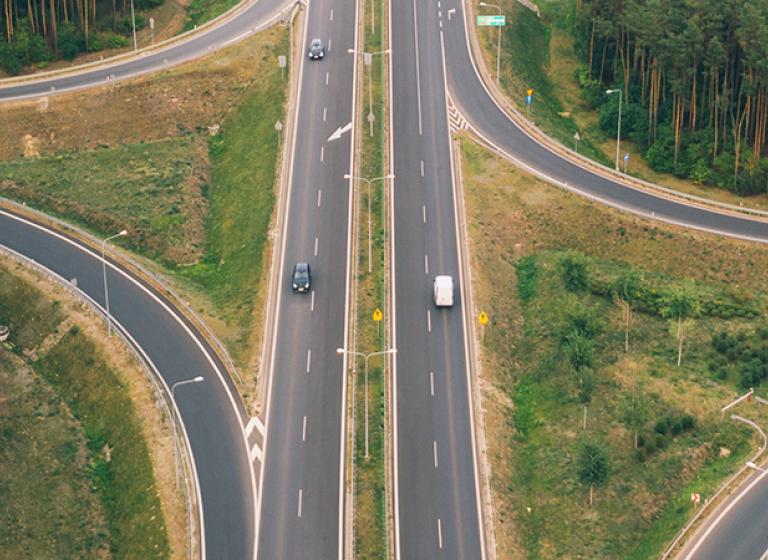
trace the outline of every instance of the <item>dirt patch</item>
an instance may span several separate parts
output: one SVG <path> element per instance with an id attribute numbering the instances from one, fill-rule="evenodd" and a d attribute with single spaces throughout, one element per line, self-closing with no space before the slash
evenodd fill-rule
<path id="1" fill-rule="evenodd" d="M 35 100 L 27 100 L 0 104 L 0 159 L 13 159 L 23 155 L 24 138 L 28 135 L 39 140 L 38 154 L 43 155 L 149 141 L 191 133 L 207 132 L 209 126 L 221 123 L 225 114 L 239 102 L 245 89 L 263 61 L 277 56 L 272 50 L 284 32 L 278 28 L 272 28 L 247 41 L 209 57 L 146 78 L 124 81 L 85 92 L 68 93 Z M 131 110 L 120 110 L 123 106 Z"/>

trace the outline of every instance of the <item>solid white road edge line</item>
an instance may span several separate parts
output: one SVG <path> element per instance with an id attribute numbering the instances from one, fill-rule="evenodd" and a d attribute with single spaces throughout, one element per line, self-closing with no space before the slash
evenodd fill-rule
<path id="1" fill-rule="evenodd" d="M 416 0 L 413 0 L 413 10 L 414 32 L 415 55 L 416 69 L 417 100 L 418 123 L 419 135 L 422 135 L 422 114 L 421 101 L 420 78 L 419 48 L 418 31 L 417 9 Z"/>
<path id="2" fill-rule="evenodd" d="M 290 203 L 292 188 L 293 163 L 288 165 L 288 174 L 285 197 L 286 205 L 282 224 L 280 256 L 277 293 L 277 306 L 281 300 L 287 237 L 285 233 L 290 215 Z M 296 146 L 298 126 L 298 113 L 301 106 L 301 87 L 303 76 L 305 58 L 303 54 L 306 50 L 308 30 L 306 23 L 302 18 L 303 32 L 302 45 L 299 56 L 300 60 L 296 102 L 293 117 L 290 163 L 294 160 Z M 272 347 L 268 372 L 269 381 L 268 386 L 266 404 L 264 412 L 265 424 L 269 426 L 269 415 L 273 392 L 271 379 L 274 373 L 275 358 L 277 342 L 277 335 L 279 328 L 280 313 L 276 310 L 272 341 Z M 257 560 L 262 500 L 257 502 L 257 512 L 255 521 L 254 560 Z M 263 487 L 265 467 L 267 461 L 263 459 L 260 470 L 258 495 L 263 497 Z M 266 452 L 268 448 L 269 430 L 267 429 L 262 443 L 266 459 Z"/>
<path id="3" fill-rule="evenodd" d="M 469 340 L 467 315 L 471 312 L 466 302 L 462 302 L 462 319 L 465 357 L 465 369 L 470 427 L 474 488 L 476 502 L 478 529 L 481 552 L 481 560 L 486 559 L 485 535 L 479 477 L 473 396 L 473 386 L 471 374 L 472 368 L 470 364 Z M 456 168 L 453 150 L 453 141 L 449 133 L 449 147 L 451 182 L 453 195 L 455 224 L 456 243 L 460 284 L 466 293 L 470 293 L 471 287 L 467 282 L 471 279 L 465 278 L 464 263 L 462 256 L 462 239 L 456 185 L 456 178 L 454 172 Z M 448 90 L 444 35 L 444 31 L 440 31 L 441 58 L 443 72 L 444 90 L 446 98 L 446 110 L 445 115 L 447 130 L 450 131 L 450 123 L 448 107 L 449 94 Z"/>
<path id="4" fill-rule="evenodd" d="M 707 528 L 703 534 L 685 557 L 684 560 L 691 560 L 701 545 L 718 524 L 737 503 L 757 484 L 768 474 L 768 470 L 762 470 L 762 472 L 727 505 Z"/>
<path id="5" fill-rule="evenodd" d="M 356 130 L 353 125 L 350 135 L 350 143 L 348 179 L 348 213 L 346 283 L 343 348 L 349 348 L 349 320 L 350 300 L 352 296 L 353 271 L 352 264 L 353 237 L 354 178 L 354 163 Z M 342 386 L 339 469 L 338 522 L 338 560 L 344 560 L 345 551 L 344 542 L 344 522 L 346 511 L 344 498 L 345 492 L 346 421 L 348 355 L 346 351 L 342 356 Z M 353 56 L 353 67 L 351 117 L 350 122 L 354 122 L 356 114 L 358 69 L 358 56 Z M 359 5 L 355 1 L 355 20 L 354 47 L 358 49 L 359 37 Z"/>
<path id="6" fill-rule="evenodd" d="M 227 387 L 220 373 L 199 341 L 173 311 L 150 291 L 126 273 L 115 267 L 110 261 L 105 261 L 108 266 L 136 285 L 153 299 L 181 325 L 190 337 L 208 359 L 212 367 L 216 371 L 225 387 Z M 101 256 L 93 253 L 90 249 L 71 240 L 55 231 L 0 209 L 0 214 L 26 224 L 67 243 L 96 259 L 101 262 Z M 106 310 L 81 289 L 75 286 L 52 270 L 46 268 L 39 263 L 3 245 L 4 250 L 14 254 L 23 260 L 42 269 L 65 285 L 76 290 L 87 301 L 96 309 L 106 314 Z M 143 349 L 118 320 L 111 316 L 112 324 L 120 329 L 121 333 L 137 350 L 141 355 L 143 360 L 150 366 L 156 377 L 164 387 L 167 395 L 171 395 L 170 388 L 152 361 Z M 189 451 L 190 461 L 197 494 L 201 501 L 202 497 L 194 455 L 184 421 L 179 421 Z M 204 512 L 201 504 L 198 508 L 200 528 L 201 559 L 206 560 Z M 174 398 L 170 398 L 177 418 L 182 419 Z M 239 411 L 233 403 L 236 413 L 240 416 Z M 243 434 L 247 449 L 247 440 Z"/>

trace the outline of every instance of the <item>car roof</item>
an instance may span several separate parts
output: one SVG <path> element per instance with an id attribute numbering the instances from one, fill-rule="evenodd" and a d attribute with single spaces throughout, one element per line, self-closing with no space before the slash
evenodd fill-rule
<path id="1" fill-rule="evenodd" d="M 321 40 L 318 38 L 313 38 L 311 42 L 312 45 L 317 45 L 321 44 Z"/>
<path id="2" fill-rule="evenodd" d="M 306 262 L 297 262 L 295 265 L 294 269 L 298 271 L 307 270 L 309 269 L 309 264 Z"/>

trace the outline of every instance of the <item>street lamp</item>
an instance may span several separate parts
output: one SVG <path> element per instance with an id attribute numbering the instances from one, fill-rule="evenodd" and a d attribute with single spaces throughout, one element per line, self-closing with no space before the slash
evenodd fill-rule
<path id="1" fill-rule="evenodd" d="M 349 174 L 345 174 L 343 179 L 352 179 L 366 182 L 368 185 L 368 256 L 368 272 L 372 271 L 371 257 L 372 249 L 371 224 L 371 183 L 375 181 L 391 179 L 395 178 L 395 174 L 389 174 L 385 176 L 369 179 L 362 177 Z"/>
<path id="2" fill-rule="evenodd" d="M 500 85 L 500 48 L 501 30 L 501 26 L 498 26 L 497 54 L 496 69 L 496 73 L 497 81 Z M 502 12 L 502 8 L 497 5 L 484 2 L 480 2 L 478 6 L 493 8 L 497 9 L 499 14 L 503 13 Z"/>
<path id="3" fill-rule="evenodd" d="M 615 170 L 619 172 L 619 162 L 620 146 L 621 124 L 622 97 L 622 96 L 622 89 L 610 89 L 605 92 L 609 95 L 617 92 L 619 95 L 619 107 L 618 114 L 617 137 L 616 147 Z"/>
<path id="4" fill-rule="evenodd" d="M 373 352 L 366 354 L 360 352 L 348 350 L 338 347 L 336 351 L 338 355 L 348 354 L 364 358 L 364 379 L 365 405 L 364 409 L 365 421 L 365 459 L 368 460 L 369 456 L 369 422 L 368 405 L 369 401 L 368 390 L 368 361 L 370 357 L 388 354 L 395 354 L 398 350 L 393 348 L 388 350 Z"/>
<path id="5" fill-rule="evenodd" d="M 108 337 L 111 337 L 111 321 L 109 307 L 109 300 L 105 260 L 105 248 L 108 241 L 114 238 L 127 235 L 127 230 L 121 230 L 120 232 L 102 240 L 101 255 L 102 259 L 103 277 L 104 290 L 108 332 Z"/>
<path id="6" fill-rule="evenodd" d="M 349 48 L 347 52 L 357 54 L 363 54 L 364 60 L 364 65 L 370 67 L 372 63 L 372 58 L 374 55 L 387 54 L 391 53 L 389 49 L 373 52 L 359 51 L 353 48 Z M 372 83 L 372 69 L 369 68 L 368 74 L 369 76 L 369 113 L 368 118 L 370 125 L 370 136 L 373 137 L 373 123 L 374 117 L 372 109 L 372 94 L 373 90 Z"/>
<path id="7" fill-rule="evenodd" d="M 135 1 L 131 0 L 130 4 L 131 6 L 132 28 L 134 48 L 134 50 L 138 50 L 137 43 L 136 28 L 135 17 L 134 6 L 134 2 Z"/>
<path id="8" fill-rule="evenodd" d="M 204 376 L 198 376 L 194 378 L 176 382 L 171 385 L 171 400 L 172 430 L 176 451 L 175 457 L 176 461 L 175 463 L 176 469 L 176 480 L 178 486 L 179 470 L 179 462 L 180 446 L 176 429 L 176 413 L 175 394 L 174 392 L 177 387 L 185 384 L 198 383 L 204 381 Z"/>
<path id="9" fill-rule="evenodd" d="M 764 473 L 768 472 L 767 470 L 757 465 L 753 462 L 749 460 L 746 464 L 746 466 L 750 468 L 758 471 Z"/>

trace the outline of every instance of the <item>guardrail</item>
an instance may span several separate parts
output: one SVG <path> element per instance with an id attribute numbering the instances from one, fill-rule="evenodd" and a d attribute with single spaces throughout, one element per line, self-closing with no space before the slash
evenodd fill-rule
<path id="1" fill-rule="evenodd" d="M 768 220 L 768 211 L 725 203 L 676 190 L 656 184 L 616 171 L 598 163 L 574 151 L 550 137 L 524 116 L 511 102 L 505 93 L 499 89 L 494 80 L 487 79 L 489 74 L 478 42 L 474 22 L 471 2 L 464 0 L 466 24 L 465 29 L 469 53 L 478 75 L 489 96 L 514 124 L 533 140 L 543 147 L 576 165 L 602 177 L 621 184 L 628 188 L 632 188 L 662 197 L 696 205 L 708 209 L 714 209 L 724 212 L 744 214 L 763 220 Z"/>
<path id="2" fill-rule="evenodd" d="M 111 68 L 125 62 L 144 57 L 150 54 L 159 53 L 196 36 L 202 35 L 225 22 L 238 16 L 260 0 L 248 0 L 238 4 L 223 14 L 192 29 L 149 46 L 116 55 L 105 59 L 101 59 L 72 66 L 43 72 L 7 78 L 0 80 L 0 91 L 7 87 L 30 83 L 41 82 L 58 77 L 82 74 L 97 68 Z M 285 13 L 293 10 L 294 2 L 286 1 L 284 6 L 276 10 L 273 16 L 263 22 L 252 27 L 251 34 L 259 31 L 278 21 Z"/>
<path id="3" fill-rule="evenodd" d="M 196 474 L 189 450 L 190 445 L 184 425 L 180 420 L 180 415 L 169 389 L 151 360 L 143 351 L 140 346 L 122 325 L 112 317 L 111 322 L 113 329 L 137 360 L 154 390 L 157 401 L 161 406 L 169 422 L 174 428 L 175 435 L 177 427 L 184 435 L 184 446 L 174 437 L 174 453 L 180 462 L 185 473 L 184 480 L 184 487 L 188 516 L 189 556 L 190 560 L 202 557 L 200 528 L 195 524 L 195 511 L 200 517 L 200 502 L 196 484 L 190 487 L 190 474 L 195 481 Z M 5 246 L 0 245 L 0 252 L 22 264 L 37 270 L 58 284 L 77 298 L 86 302 L 90 308 L 106 321 L 107 317 L 105 310 L 87 294 L 81 290 L 74 284 L 32 259 Z"/>

